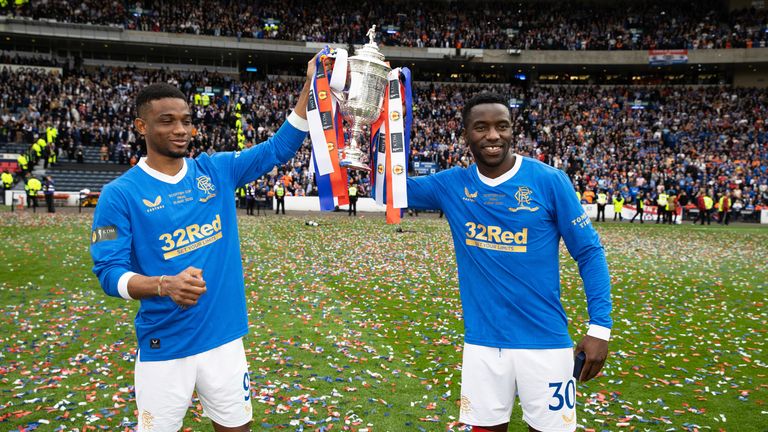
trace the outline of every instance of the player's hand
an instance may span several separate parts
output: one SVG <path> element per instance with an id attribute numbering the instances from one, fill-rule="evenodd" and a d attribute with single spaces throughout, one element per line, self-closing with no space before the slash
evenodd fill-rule
<path id="1" fill-rule="evenodd" d="M 583 382 L 588 381 L 596 376 L 600 371 L 604 365 L 608 354 L 608 341 L 591 336 L 585 335 L 577 345 L 575 349 L 575 353 L 584 352 L 586 356 L 584 366 L 578 380 Z"/>
<path id="2" fill-rule="evenodd" d="M 314 78 L 316 71 L 316 63 L 317 59 L 320 54 L 321 53 L 318 53 L 308 62 L 307 69 L 306 79 L 308 83 L 311 83 Z"/>
<path id="3" fill-rule="evenodd" d="M 301 119 L 307 119 L 306 111 L 310 92 L 316 69 L 316 61 L 319 55 L 319 52 L 308 62 L 306 78 L 304 85 L 301 91 L 296 106 L 294 107 L 294 111 Z"/>
<path id="4" fill-rule="evenodd" d="M 206 292 L 206 283 L 203 278 L 203 274 L 202 270 L 194 267 L 189 267 L 175 276 L 166 277 L 163 288 L 164 294 L 168 296 L 177 304 L 181 306 L 191 306 L 196 305 L 200 296 Z"/>

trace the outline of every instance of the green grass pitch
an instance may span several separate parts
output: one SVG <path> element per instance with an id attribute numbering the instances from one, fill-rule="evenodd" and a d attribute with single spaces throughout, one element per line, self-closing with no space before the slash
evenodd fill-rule
<path id="1" fill-rule="evenodd" d="M 326 431 L 458 431 L 460 365 L 463 334 L 453 248 L 446 221 L 432 217 L 405 217 L 401 234 L 376 214 L 351 219 L 344 214 L 239 218 L 250 326 L 245 342 L 251 372 L 255 430 Z M 596 225 L 607 252 L 613 282 L 614 326 L 609 358 L 602 376 L 578 387 L 578 430 L 611 431 L 768 431 L 768 370 L 767 363 L 768 229 L 755 226 L 711 227 L 610 224 Z M 138 304 L 105 296 L 91 270 L 89 244 L 90 214 L 1 213 L 0 231 L 0 431 L 132 430 L 135 423 L 132 362 L 136 352 L 133 319 Z M 576 265 L 561 246 L 562 297 L 575 339 L 586 331 L 586 305 Z M 196 398 L 184 422 L 187 430 L 212 430 Z M 509 430 L 525 431 L 516 405 Z M 309 218 L 319 221 L 318 228 L 303 224 Z"/>

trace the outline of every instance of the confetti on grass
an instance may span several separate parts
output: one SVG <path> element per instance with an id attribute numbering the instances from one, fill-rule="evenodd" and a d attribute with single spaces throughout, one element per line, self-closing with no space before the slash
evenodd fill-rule
<path id="1" fill-rule="evenodd" d="M 308 227 L 297 217 L 242 217 L 240 227 L 250 326 L 245 342 L 251 372 L 255 430 L 324 431 L 469 431 L 458 422 L 463 329 L 451 237 L 444 221 L 432 218 L 406 218 L 407 233 L 398 233 L 374 216 L 355 219 L 322 214 L 320 228 Z M 765 350 L 768 229 L 634 226 L 609 224 L 598 227 L 612 270 L 615 326 L 610 347 L 612 352 L 601 377 L 578 388 L 578 424 L 582 430 L 763 431 L 768 423 L 768 385 Z M 50 431 L 134 430 L 136 423 L 133 375 L 134 346 L 133 319 L 137 304 L 105 297 L 91 271 L 88 243 L 90 219 L 85 215 L 4 214 L 0 229 L 6 244 L 0 255 L 0 430 Z M 564 304 L 575 339 L 586 331 L 588 319 L 578 270 L 563 247 L 561 273 Z M 196 397 L 185 420 L 185 431 L 211 430 Z M 518 405 L 509 430 L 523 430 Z"/>

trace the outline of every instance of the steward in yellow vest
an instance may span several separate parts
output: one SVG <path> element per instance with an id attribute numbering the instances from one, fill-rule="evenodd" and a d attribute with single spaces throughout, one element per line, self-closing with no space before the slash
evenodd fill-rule
<path id="1" fill-rule="evenodd" d="M 721 224 L 728 225 L 732 202 L 730 196 L 730 192 L 726 192 L 720 199 L 718 204 L 719 204 L 718 212 L 719 218 L 718 223 Z"/>
<path id="2" fill-rule="evenodd" d="M 351 183 L 348 189 L 349 203 L 348 212 L 348 216 L 356 215 L 356 205 L 358 198 L 358 191 L 357 187 L 355 183 Z"/>
<path id="3" fill-rule="evenodd" d="M 710 197 L 706 195 L 704 197 L 705 208 L 706 210 L 710 210 L 712 209 L 714 204 L 714 200 Z"/>
<path id="4" fill-rule="evenodd" d="M 37 193 L 42 189 L 42 183 L 36 177 L 31 177 L 26 183 L 25 187 L 28 197 L 27 203 L 30 208 L 34 203 L 34 208 L 38 207 Z"/>
<path id="5" fill-rule="evenodd" d="M 282 214 L 285 214 L 285 199 L 284 201 L 285 193 L 285 188 L 281 181 L 275 187 L 274 191 L 276 199 L 276 213 L 277 215 L 280 211 L 282 205 Z"/>
<path id="6" fill-rule="evenodd" d="M 33 162 L 36 162 L 41 158 L 42 154 L 42 148 L 38 140 L 38 142 L 33 143 L 31 147 L 32 153 L 31 152 Z"/>
<path id="7" fill-rule="evenodd" d="M 23 154 L 22 154 L 18 156 L 17 161 L 18 165 L 22 172 L 22 174 L 28 170 L 28 161 L 27 157 Z"/>
<path id="8" fill-rule="evenodd" d="M 615 221 L 618 217 L 619 221 L 623 221 L 622 209 L 625 201 L 624 197 L 620 194 L 616 194 L 613 199 L 614 212 L 614 216 L 613 220 Z"/>
<path id="9" fill-rule="evenodd" d="M 599 222 L 601 221 L 601 215 L 602 217 L 602 221 L 605 222 L 605 209 L 608 202 L 608 197 L 605 192 L 601 190 L 597 195 L 597 201 L 596 199 L 597 207 L 597 217 L 596 221 Z"/>
<path id="10" fill-rule="evenodd" d="M 58 130 L 54 127 L 50 126 L 46 128 L 46 133 L 47 143 L 49 144 L 54 142 L 58 134 Z"/>
<path id="11" fill-rule="evenodd" d="M 666 218 L 666 208 L 667 204 L 668 196 L 665 192 L 661 192 L 657 197 L 657 216 L 656 223 L 663 222 Z"/>

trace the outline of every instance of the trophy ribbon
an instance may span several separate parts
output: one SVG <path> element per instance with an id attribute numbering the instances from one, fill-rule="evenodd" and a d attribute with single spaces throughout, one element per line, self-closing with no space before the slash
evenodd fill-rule
<path id="1" fill-rule="evenodd" d="M 348 53 L 346 49 L 340 48 L 336 48 L 328 55 L 335 58 L 334 65 L 329 84 L 331 89 L 337 92 L 342 92 L 346 85 L 348 65 Z"/>
<path id="2" fill-rule="evenodd" d="M 406 187 L 407 166 L 407 156 L 405 152 L 404 121 L 402 90 L 402 86 L 400 80 L 400 69 L 396 68 L 390 72 L 388 77 L 389 85 L 387 96 L 389 100 L 388 107 L 388 114 L 389 126 L 387 130 L 389 137 L 389 141 L 391 150 L 392 196 L 392 206 L 399 209 L 408 207 Z"/>
<path id="3" fill-rule="evenodd" d="M 316 179 L 320 200 L 321 210 L 328 211 L 335 209 L 334 198 L 338 200 L 338 205 L 344 205 L 349 203 L 347 183 L 347 170 L 339 166 L 339 155 L 337 149 L 343 148 L 343 130 L 340 111 L 336 106 L 338 102 L 330 88 L 329 75 L 346 77 L 346 73 L 342 74 L 346 68 L 345 61 L 335 63 L 334 70 L 330 71 L 326 69 L 324 62 L 325 57 L 331 54 L 331 50 L 326 46 L 316 61 L 316 71 L 312 86 L 307 112 L 310 129 L 310 135 L 312 143 L 312 158 L 316 173 Z"/>
<path id="4" fill-rule="evenodd" d="M 334 171 L 335 168 L 332 162 L 330 153 L 327 144 L 318 106 L 316 94 L 317 90 L 314 82 L 310 91 L 307 109 L 307 120 L 308 118 L 310 136 L 312 144 L 312 158 L 317 168 L 317 175 L 327 175 Z"/>
<path id="5" fill-rule="evenodd" d="M 387 164 L 386 141 L 386 126 L 382 120 L 386 117 L 382 116 L 381 121 L 376 123 L 372 126 L 372 130 L 376 132 L 371 134 L 374 139 L 372 146 L 376 151 L 374 158 L 370 159 L 375 162 L 375 169 L 371 169 L 372 181 L 374 185 L 373 193 L 376 204 L 382 206 L 386 204 L 385 200 L 386 196 L 385 189 L 385 176 Z"/>
<path id="6" fill-rule="evenodd" d="M 407 194 L 407 180 L 410 130 L 412 123 L 412 98 L 410 69 L 405 68 L 396 68 L 389 73 L 382 115 L 372 126 L 372 137 L 371 152 L 372 168 L 371 172 L 375 201 L 380 205 L 386 204 L 387 212 L 387 223 L 398 223 L 403 209 L 408 207 Z"/>
<path id="7" fill-rule="evenodd" d="M 385 117 L 384 122 L 385 132 L 383 135 L 385 139 L 385 149 L 386 157 L 384 181 L 385 185 L 386 205 L 385 219 L 387 224 L 399 224 L 402 216 L 401 210 L 393 208 L 393 175 L 392 135 L 390 132 L 390 126 L 389 107 L 393 102 L 388 96 L 390 92 L 390 84 L 388 83 L 386 90 L 384 102 L 384 110 L 383 114 Z"/>

